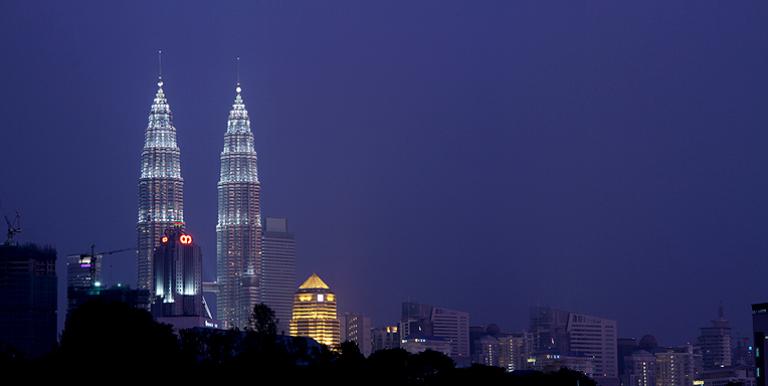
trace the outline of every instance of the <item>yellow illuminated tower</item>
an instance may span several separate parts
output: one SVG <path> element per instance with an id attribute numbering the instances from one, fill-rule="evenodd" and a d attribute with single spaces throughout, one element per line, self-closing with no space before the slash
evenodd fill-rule
<path id="1" fill-rule="evenodd" d="M 290 323 L 290 335 L 308 337 L 312 338 L 318 342 L 329 346 L 333 348 L 339 345 L 340 335 L 340 327 L 337 315 L 337 305 L 335 295 L 328 286 L 318 275 L 313 273 L 299 288 L 295 295 L 294 300 L 292 316 Z"/>

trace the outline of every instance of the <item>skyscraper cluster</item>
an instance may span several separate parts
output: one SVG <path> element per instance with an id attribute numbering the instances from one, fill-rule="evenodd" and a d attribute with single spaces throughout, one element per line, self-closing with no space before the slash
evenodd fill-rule
<path id="1" fill-rule="evenodd" d="M 276 309 L 282 331 L 286 331 L 294 283 L 295 247 L 293 235 L 289 234 L 286 219 L 272 219 L 268 238 L 263 235 L 257 159 L 249 116 L 242 95 L 242 88 L 238 80 L 235 90 L 236 94 L 228 118 L 220 160 L 220 174 L 218 184 L 218 214 L 216 230 L 217 280 L 205 287 L 217 294 L 216 317 L 224 327 L 246 328 L 254 305 L 263 302 Z M 138 186 L 138 287 L 148 291 L 155 304 L 152 309 L 165 316 L 196 315 L 209 314 L 203 294 L 201 253 L 198 246 L 183 244 L 178 237 L 191 237 L 184 229 L 183 190 L 179 148 L 176 141 L 177 131 L 173 124 L 171 110 L 164 89 L 164 82 L 160 76 L 149 117 L 141 159 L 141 173 Z M 195 305 L 172 311 L 168 304 L 177 303 L 178 298 Z M 181 275 L 176 279 L 168 275 L 169 271 Z M 171 271 L 182 266 L 184 271 Z M 189 287 L 189 282 L 194 282 L 194 288 Z M 185 257 L 175 256 L 181 252 Z"/>

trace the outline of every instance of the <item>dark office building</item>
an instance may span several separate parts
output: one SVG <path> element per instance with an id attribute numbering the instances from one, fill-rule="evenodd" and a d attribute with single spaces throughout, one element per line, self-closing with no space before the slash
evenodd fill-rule
<path id="1" fill-rule="evenodd" d="M 768 303 L 752 304 L 752 317 L 753 321 L 755 368 L 755 384 L 758 386 L 767 386 L 765 373 L 768 362 L 765 355 L 768 347 L 768 340 L 766 340 L 768 335 Z"/>
<path id="2" fill-rule="evenodd" d="M 30 357 L 42 356 L 56 346 L 57 339 L 57 281 L 55 268 L 56 251 L 49 247 L 41 247 L 31 244 L 21 246 L 5 244 L 0 246 L 0 350 L 10 349 L 17 350 Z"/>
<path id="3" fill-rule="evenodd" d="M 267 217 L 265 223 L 262 246 L 261 271 L 261 300 L 273 310 L 278 321 L 278 333 L 288 333 L 292 312 L 293 300 L 296 289 L 296 277 L 295 273 L 296 255 L 296 242 L 293 234 L 289 232 L 286 218 L 277 218 Z"/>

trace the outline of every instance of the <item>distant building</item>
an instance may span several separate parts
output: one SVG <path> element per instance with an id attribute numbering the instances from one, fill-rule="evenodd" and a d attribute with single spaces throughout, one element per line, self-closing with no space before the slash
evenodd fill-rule
<path id="1" fill-rule="evenodd" d="M 617 338 L 617 362 L 618 374 L 622 384 L 624 385 L 628 385 L 627 372 L 626 358 L 639 349 L 637 339 L 633 338 Z"/>
<path id="2" fill-rule="evenodd" d="M 594 366 L 592 358 L 580 355 L 566 355 L 551 353 L 536 353 L 528 361 L 530 368 L 538 371 L 547 372 L 555 372 L 563 368 L 580 372 L 592 378 L 594 371 Z"/>
<path id="3" fill-rule="evenodd" d="M 745 386 L 756 386 L 755 373 L 755 369 L 751 367 L 739 366 L 734 367 L 728 367 L 704 371 L 697 384 L 707 386 L 730 386 L 734 385 Z"/>
<path id="4" fill-rule="evenodd" d="M 656 386 L 656 357 L 654 354 L 644 350 L 637 350 L 626 356 L 624 360 L 625 368 L 625 386 Z"/>
<path id="5" fill-rule="evenodd" d="M 482 328 L 483 333 L 475 336 L 470 331 L 471 341 L 471 351 L 472 363 L 483 364 L 481 365 L 500 367 L 501 353 L 501 345 L 499 339 L 495 336 L 484 333 L 485 328 Z"/>
<path id="6" fill-rule="evenodd" d="M 577 357 L 581 356 L 592 358 L 593 364 L 593 377 L 600 386 L 613 386 L 619 384 L 617 362 L 617 325 L 616 321 L 583 314 L 579 314 L 545 307 L 533 307 L 531 311 L 531 324 L 530 331 L 533 335 L 534 349 L 537 353 L 552 354 L 558 354 L 562 357 Z"/>
<path id="7" fill-rule="evenodd" d="M 706 327 L 701 328 L 701 333 L 698 339 L 698 344 L 701 349 L 702 361 L 704 370 L 713 370 L 731 366 L 732 362 L 731 328 L 727 319 L 725 319 L 722 306 L 720 306 L 718 314 L 718 319 L 711 321 L 711 325 Z"/>
<path id="8" fill-rule="evenodd" d="M 344 342 L 348 341 L 356 343 L 361 353 L 365 356 L 369 356 L 372 352 L 371 324 L 371 320 L 369 317 L 353 313 L 345 313 L 339 316 L 340 328 L 340 341 Z"/>
<path id="9" fill-rule="evenodd" d="M 340 326 L 337 314 L 337 306 L 336 297 L 327 284 L 316 274 L 312 274 L 299 288 L 295 293 L 292 316 L 290 324 L 290 336 L 311 337 L 318 342 L 334 348 L 340 344 Z"/>
<path id="10" fill-rule="evenodd" d="M 215 324 L 204 302 L 202 290 L 202 254 L 200 248 L 193 240 L 192 236 L 179 225 L 166 229 L 153 256 L 153 267 L 152 274 L 154 294 L 151 307 L 152 314 L 159 321 L 171 324 L 178 328 L 206 327 Z"/>
<path id="11" fill-rule="evenodd" d="M 44 248 L 31 244 L 21 246 L 5 244 L 0 246 L 0 347 L 4 346 L 16 350 L 29 357 L 38 357 L 50 351 L 57 345 L 57 300 L 56 251 L 48 247 Z"/>
<path id="12" fill-rule="evenodd" d="M 656 360 L 656 386 L 684 386 L 692 385 L 696 379 L 695 363 L 693 348 L 690 344 L 680 347 L 668 348 L 661 350 L 655 354 Z"/>
<path id="13" fill-rule="evenodd" d="M 400 348 L 401 338 L 400 340 L 399 328 L 396 324 L 379 328 L 375 328 L 371 330 L 372 352 L 391 349 Z"/>
<path id="14" fill-rule="evenodd" d="M 95 286 L 97 282 L 100 282 L 102 262 L 98 255 L 81 254 L 79 255 L 72 255 L 67 257 L 67 287 L 75 289 L 86 289 Z"/>
<path id="15" fill-rule="evenodd" d="M 453 357 L 452 352 L 452 346 L 451 342 L 444 338 L 440 337 L 430 336 L 410 336 L 401 340 L 401 348 L 412 354 L 417 354 L 429 350 L 439 352 L 446 355 L 446 356 Z"/>
<path id="16" fill-rule="evenodd" d="M 442 338 L 451 343 L 451 357 L 458 366 L 467 366 L 470 362 L 469 321 L 469 314 L 465 312 L 405 301 L 402 305 L 402 313 L 400 329 L 402 338 L 401 342 L 411 342 L 415 339 Z"/>
<path id="17" fill-rule="evenodd" d="M 295 282 L 296 246 L 294 235 L 288 231 L 286 218 L 278 218 L 266 217 L 262 246 L 261 272 L 262 276 L 261 285 L 262 301 L 273 310 L 278 321 L 278 334 L 288 333 L 292 309 L 293 297 L 295 290 Z"/>
<path id="18" fill-rule="evenodd" d="M 570 352 L 593 358 L 594 362 L 594 370 L 593 377 L 600 386 L 613 385 L 618 386 L 617 351 L 617 321 L 581 314 L 571 313 L 569 320 L 567 330 L 568 331 Z"/>
<path id="19" fill-rule="evenodd" d="M 66 261 L 67 267 L 67 293 L 68 305 L 67 314 L 81 304 L 88 296 L 88 292 L 94 288 L 103 285 L 100 281 L 101 271 L 101 259 L 96 255 L 83 254 L 68 256 Z"/>
<path id="20" fill-rule="evenodd" d="M 768 303 L 752 304 L 752 314 L 754 341 L 754 346 L 755 377 L 757 386 L 767 386 L 766 377 L 766 371 L 768 368 L 768 360 L 766 354 L 768 351 Z"/>
<path id="21" fill-rule="evenodd" d="M 538 306 L 530 308 L 530 324 L 529 329 L 533 338 L 533 350 L 536 352 L 546 352 L 569 353 L 569 342 L 567 329 L 570 312 L 547 307 Z"/>
<path id="22" fill-rule="evenodd" d="M 500 349 L 499 356 L 499 366 L 509 372 L 529 369 L 528 360 L 532 354 L 533 339 L 531 333 L 527 333 L 506 334 L 499 338 Z"/>
<path id="23" fill-rule="evenodd" d="M 734 340 L 735 344 L 733 349 L 732 360 L 732 366 L 750 367 L 754 367 L 754 350 L 751 338 L 745 337 L 741 337 Z"/>

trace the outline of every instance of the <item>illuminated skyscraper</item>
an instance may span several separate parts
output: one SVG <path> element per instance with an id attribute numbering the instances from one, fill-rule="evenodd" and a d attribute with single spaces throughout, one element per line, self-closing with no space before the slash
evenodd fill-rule
<path id="1" fill-rule="evenodd" d="M 333 347 L 338 346 L 340 342 L 340 325 L 337 316 L 337 305 L 335 295 L 328 286 L 318 275 L 312 274 L 299 288 L 295 295 L 292 318 L 290 325 L 290 335 L 309 337 L 320 343 Z"/>
<path id="2" fill-rule="evenodd" d="M 155 251 L 153 261 L 153 292 L 155 296 L 153 307 L 153 311 L 162 304 L 165 311 L 156 313 L 160 315 L 165 314 L 169 316 L 184 315 L 201 315 L 203 307 L 202 296 L 202 256 L 200 247 L 193 243 L 192 236 L 183 230 L 180 225 L 166 230 L 160 241 L 160 245 Z"/>
<path id="3" fill-rule="evenodd" d="M 191 235 L 184 230 L 182 226 L 178 225 L 166 230 L 160 240 L 160 244 L 155 250 L 153 262 L 153 290 L 154 296 L 151 308 L 152 313 L 159 321 L 171 324 L 178 328 L 186 328 L 212 326 L 215 324 L 203 299 L 202 286 L 202 255 L 200 247 L 194 243 Z"/>
<path id="4" fill-rule="evenodd" d="M 234 103 L 229 115 L 223 150 L 220 157 L 221 167 L 218 188 L 217 261 L 217 271 L 219 290 L 217 301 L 217 318 L 226 323 L 226 327 L 237 327 L 242 328 L 246 326 L 254 304 L 261 302 L 259 283 L 261 268 L 261 250 L 262 234 L 260 212 L 260 186 L 257 170 L 257 156 L 254 146 L 254 137 L 251 131 L 249 118 L 241 94 L 242 90 L 238 82 Z"/>
<path id="5" fill-rule="evenodd" d="M 178 222 L 183 222 L 183 181 L 180 170 L 180 151 L 176 142 L 176 130 L 172 123 L 171 111 L 163 90 L 163 83 L 161 77 L 157 83 L 158 87 L 150 112 L 149 121 L 145 135 L 145 142 L 141 157 L 141 175 L 139 181 L 138 197 L 139 201 L 137 230 L 138 234 L 138 288 L 152 290 L 152 261 L 154 248 L 158 246 L 164 231 Z"/>

